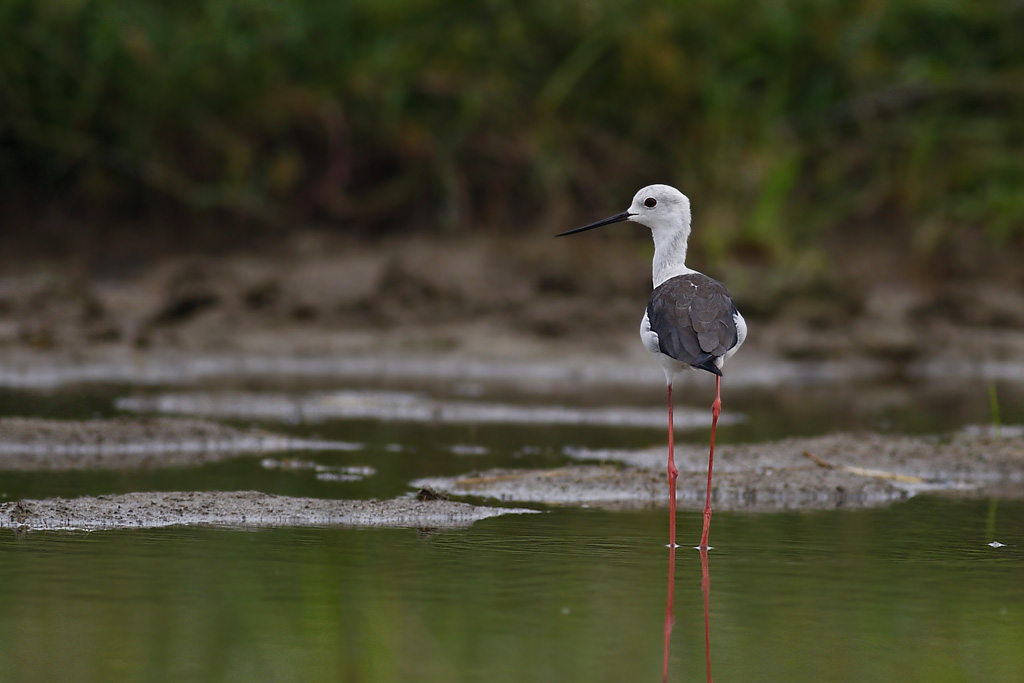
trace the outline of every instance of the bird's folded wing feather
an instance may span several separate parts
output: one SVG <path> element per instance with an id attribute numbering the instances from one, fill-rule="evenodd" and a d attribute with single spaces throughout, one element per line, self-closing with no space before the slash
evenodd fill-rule
<path id="1" fill-rule="evenodd" d="M 735 318 L 736 308 L 725 286 L 713 279 L 698 272 L 671 278 L 657 287 L 651 297 L 648 307 L 648 316 L 652 331 L 656 332 L 661 352 L 679 361 L 693 365 L 705 365 L 710 358 L 721 357 L 738 342 Z"/>

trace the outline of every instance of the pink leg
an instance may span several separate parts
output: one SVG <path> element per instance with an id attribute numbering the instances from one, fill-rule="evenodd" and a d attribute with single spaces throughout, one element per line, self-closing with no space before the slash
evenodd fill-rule
<path id="1" fill-rule="evenodd" d="M 713 420 L 710 441 L 710 446 L 706 503 L 703 514 L 703 530 L 701 540 L 698 548 L 703 550 L 708 548 L 708 538 L 711 516 L 712 516 L 711 501 L 712 472 L 717 421 L 721 411 L 721 404 L 720 393 L 721 377 L 716 375 L 716 397 L 712 407 Z"/>
<path id="2" fill-rule="evenodd" d="M 673 414 L 672 385 L 668 384 L 668 391 L 668 471 L 670 516 L 669 531 L 669 548 L 676 549 L 676 482 L 678 475 L 678 470 L 674 462 L 674 425 Z"/>

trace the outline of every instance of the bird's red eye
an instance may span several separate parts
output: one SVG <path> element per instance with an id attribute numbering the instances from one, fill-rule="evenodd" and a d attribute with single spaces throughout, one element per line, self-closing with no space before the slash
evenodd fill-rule
<path id="1" fill-rule="evenodd" d="M 650 197 L 644 200 L 644 206 L 648 208 L 654 208 L 657 204 L 657 199 Z"/>

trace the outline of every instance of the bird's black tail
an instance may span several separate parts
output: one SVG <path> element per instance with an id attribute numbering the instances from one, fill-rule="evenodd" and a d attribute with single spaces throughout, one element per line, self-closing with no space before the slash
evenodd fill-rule
<path id="1" fill-rule="evenodd" d="M 717 376 L 722 377 L 722 372 L 715 362 L 716 356 L 709 354 L 703 354 L 697 358 L 696 362 L 691 365 L 691 367 L 707 371 Z"/>

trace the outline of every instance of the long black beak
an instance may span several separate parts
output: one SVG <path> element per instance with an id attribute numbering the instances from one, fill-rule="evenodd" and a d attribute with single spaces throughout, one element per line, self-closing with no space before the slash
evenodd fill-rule
<path id="1" fill-rule="evenodd" d="M 582 232 L 614 223 L 621 222 L 629 219 L 633 214 L 627 211 L 621 213 L 588 225 L 557 234 L 556 237 L 564 236 Z"/>

